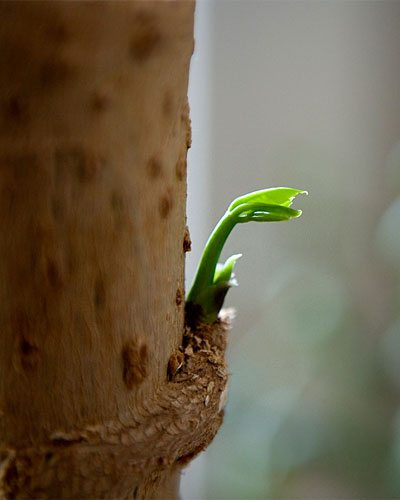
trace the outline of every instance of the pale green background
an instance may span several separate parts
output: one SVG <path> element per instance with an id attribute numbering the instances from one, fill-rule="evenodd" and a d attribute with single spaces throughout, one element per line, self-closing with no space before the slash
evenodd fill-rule
<path id="1" fill-rule="evenodd" d="M 294 206 L 304 210 L 302 218 L 287 223 L 249 224 L 235 229 L 222 256 L 243 252 L 235 273 L 241 286 L 231 291 L 225 304 L 238 310 L 229 345 L 230 393 L 225 422 L 212 446 L 186 470 L 182 485 L 182 500 L 209 499 L 335 499 L 400 498 L 400 141 L 400 2 L 380 1 L 198 1 L 196 17 L 196 49 L 193 60 L 190 87 L 193 127 L 193 146 L 189 159 L 189 185 L 188 214 L 194 254 L 188 257 L 187 277 L 189 282 L 208 234 L 233 197 L 255 189 L 283 185 L 310 190 L 309 198 L 299 197 Z"/>

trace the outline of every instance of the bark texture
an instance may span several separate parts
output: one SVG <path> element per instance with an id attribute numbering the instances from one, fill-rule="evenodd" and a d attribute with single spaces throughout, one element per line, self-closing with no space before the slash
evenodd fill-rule
<path id="1" fill-rule="evenodd" d="M 180 467 L 209 443 L 221 423 L 226 374 L 223 356 L 226 322 L 194 331 L 184 328 L 184 251 L 190 247 L 185 218 L 187 148 L 191 145 L 187 98 L 188 67 L 193 47 L 193 2 L 60 2 L 0 2 L 0 473 L 0 492 L 5 498 L 175 498 Z"/>

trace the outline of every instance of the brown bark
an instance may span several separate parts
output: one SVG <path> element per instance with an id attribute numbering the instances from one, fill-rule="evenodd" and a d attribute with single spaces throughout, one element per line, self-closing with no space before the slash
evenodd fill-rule
<path id="1" fill-rule="evenodd" d="M 0 2 L 0 492 L 5 498 L 176 498 L 180 467 L 209 443 L 221 422 L 226 380 L 224 360 L 225 322 L 194 332 L 184 328 L 184 249 L 188 249 L 185 214 L 186 184 L 186 155 L 191 139 L 186 95 L 189 63 L 193 47 L 193 2 Z"/>

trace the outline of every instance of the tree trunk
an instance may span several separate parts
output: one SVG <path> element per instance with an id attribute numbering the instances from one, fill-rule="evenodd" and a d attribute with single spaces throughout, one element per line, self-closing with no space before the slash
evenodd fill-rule
<path id="1" fill-rule="evenodd" d="M 180 468 L 209 443 L 221 423 L 226 381 L 224 357 L 226 323 L 222 322 L 195 332 L 184 326 L 184 252 L 189 246 L 185 216 L 187 148 L 191 145 L 187 98 L 188 69 L 193 46 L 193 2 L 0 2 L 0 325 L 0 497 L 15 498 L 177 498 Z"/>

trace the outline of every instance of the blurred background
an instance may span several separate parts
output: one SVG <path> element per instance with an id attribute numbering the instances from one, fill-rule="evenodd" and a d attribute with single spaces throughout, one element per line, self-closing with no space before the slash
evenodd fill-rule
<path id="1" fill-rule="evenodd" d="M 225 305 L 238 311 L 229 342 L 230 393 L 224 423 L 212 445 L 185 470 L 181 490 L 182 500 L 253 499 L 400 499 L 400 1 L 217 1 L 197 0 L 196 47 L 191 66 L 190 91 L 193 143 L 188 162 L 188 221 L 192 238 L 192 251 L 187 258 L 186 282 L 189 287 L 208 234 L 233 198 L 246 192 L 272 186 L 287 186 L 309 190 L 309 197 L 298 196 L 293 207 L 303 209 L 302 218 L 285 223 L 247 224 L 236 228 L 228 241 L 221 260 L 236 252 L 244 253 L 235 270 L 240 286 L 230 291 Z"/>

